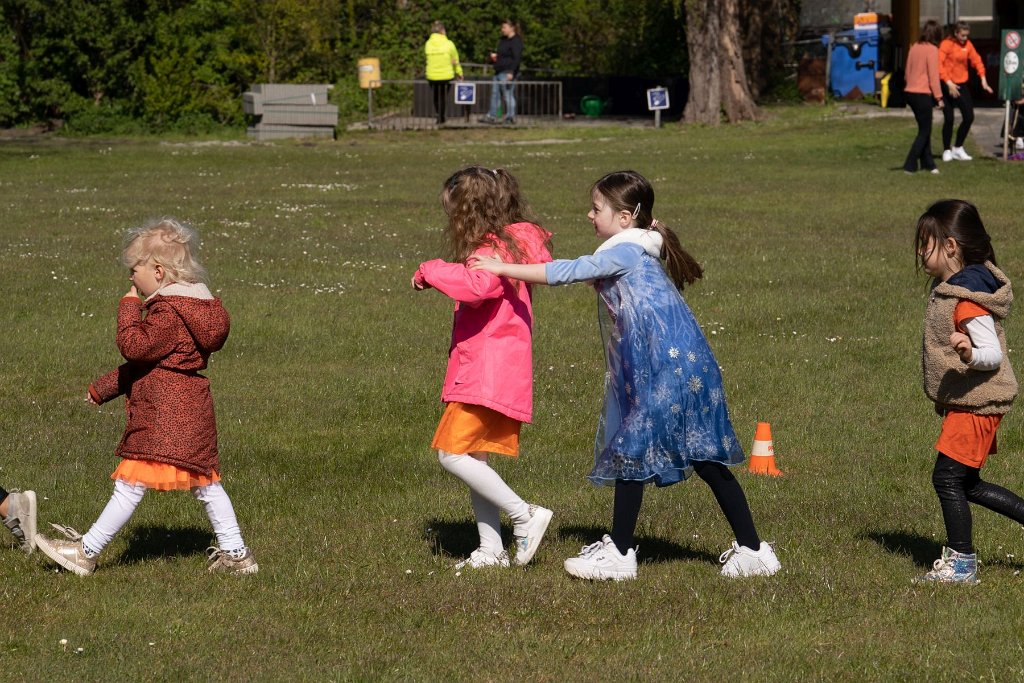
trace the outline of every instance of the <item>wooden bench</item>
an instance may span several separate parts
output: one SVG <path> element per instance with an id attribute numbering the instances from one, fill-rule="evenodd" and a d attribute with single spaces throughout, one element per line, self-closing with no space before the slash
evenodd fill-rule
<path id="1" fill-rule="evenodd" d="M 304 137 L 334 137 L 338 119 L 338 107 L 327 103 L 328 92 L 333 86 L 326 84 L 255 84 L 242 95 L 244 112 L 254 118 L 254 125 L 247 127 L 248 136 L 259 140 Z"/>

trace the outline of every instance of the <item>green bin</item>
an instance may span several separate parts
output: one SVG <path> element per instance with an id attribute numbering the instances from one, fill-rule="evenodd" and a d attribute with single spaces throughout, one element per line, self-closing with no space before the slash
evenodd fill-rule
<path id="1" fill-rule="evenodd" d="M 582 113 L 589 117 L 597 117 L 601 115 L 605 107 L 605 103 L 600 97 L 594 96 L 584 96 L 581 100 L 580 105 Z"/>

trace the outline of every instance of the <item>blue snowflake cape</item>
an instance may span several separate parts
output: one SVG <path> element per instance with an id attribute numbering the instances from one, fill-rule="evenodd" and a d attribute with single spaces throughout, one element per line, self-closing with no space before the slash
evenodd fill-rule
<path id="1" fill-rule="evenodd" d="M 599 297 L 599 317 L 607 364 L 604 406 L 596 437 L 594 468 L 588 477 L 594 484 L 612 484 L 617 480 L 635 480 L 667 487 L 690 476 L 693 461 L 714 461 L 729 465 L 741 464 L 745 457 L 729 418 L 720 370 L 701 328 L 680 293 L 662 267 L 659 259 L 660 235 L 652 231 L 629 229 L 606 241 L 594 255 L 548 263 L 546 273 L 549 285 L 592 280 Z"/>

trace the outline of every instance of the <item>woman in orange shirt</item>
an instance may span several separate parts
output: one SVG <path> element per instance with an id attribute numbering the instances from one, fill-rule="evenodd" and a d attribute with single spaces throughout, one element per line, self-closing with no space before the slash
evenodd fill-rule
<path id="1" fill-rule="evenodd" d="M 938 22 L 929 19 L 923 27 L 918 42 L 913 45 L 909 51 L 905 69 L 905 99 L 913 112 L 918 126 L 918 132 L 904 163 L 904 170 L 909 173 L 917 172 L 919 163 L 921 168 L 934 174 L 938 173 L 931 148 L 931 140 L 933 109 L 936 104 L 941 107 L 943 101 L 939 76 L 938 45 L 942 37 L 942 32 Z"/>
<path id="2" fill-rule="evenodd" d="M 983 61 L 969 39 L 970 27 L 967 22 L 959 21 L 954 25 L 952 33 L 939 45 L 939 70 L 944 104 L 943 147 L 943 162 L 954 160 L 968 161 L 972 159 L 964 150 L 963 145 L 974 119 L 972 98 L 967 84 L 969 75 L 968 64 L 973 66 L 981 80 L 981 87 L 990 94 L 994 92 L 985 80 L 985 69 Z M 954 117 L 954 107 L 960 108 L 962 121 L 957 131 L 955 144 L 951 146 Z"/>

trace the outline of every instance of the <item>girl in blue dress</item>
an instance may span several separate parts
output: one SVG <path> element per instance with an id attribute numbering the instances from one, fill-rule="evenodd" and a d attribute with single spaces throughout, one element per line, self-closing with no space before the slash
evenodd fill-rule
<path id="1" fill-rule="evenodd" d="M 722 556 L 722 574 L 731 577 L 775 574 L 781 566 L 771 546 L 759 539 L 743 490 L 727 467 L 741 463 L 745 457 L 729 419 L 719 367 L 700 327 L 680 293 L 684 286 L 702 277 L 701 267 L 681 246 L 675 233 L 652 217 L 654 193 L 649 181 L 634 171 L 621 171 L 606 175 L 592 186 L 592 205 L 588 217 L 602 243 L 593 255 L 541 264 L 508 264 L 494 258 L 477 258 L 473 267 L 525 282 L 555 285 L 592 281 L 600 299 L 599 314 L 607 364 L 605 399 L 595 447 L 595 463 L 589 479 L 597 485 L 615 485 L 612 531 L 565 562 L 565 569 L 574 576 L 590 579 L 633 579 L 638 574 L 634 536 L 645 485 L 668 486 L 686 479 L 693 471 L 710 486 L 737 539 Z"/>

